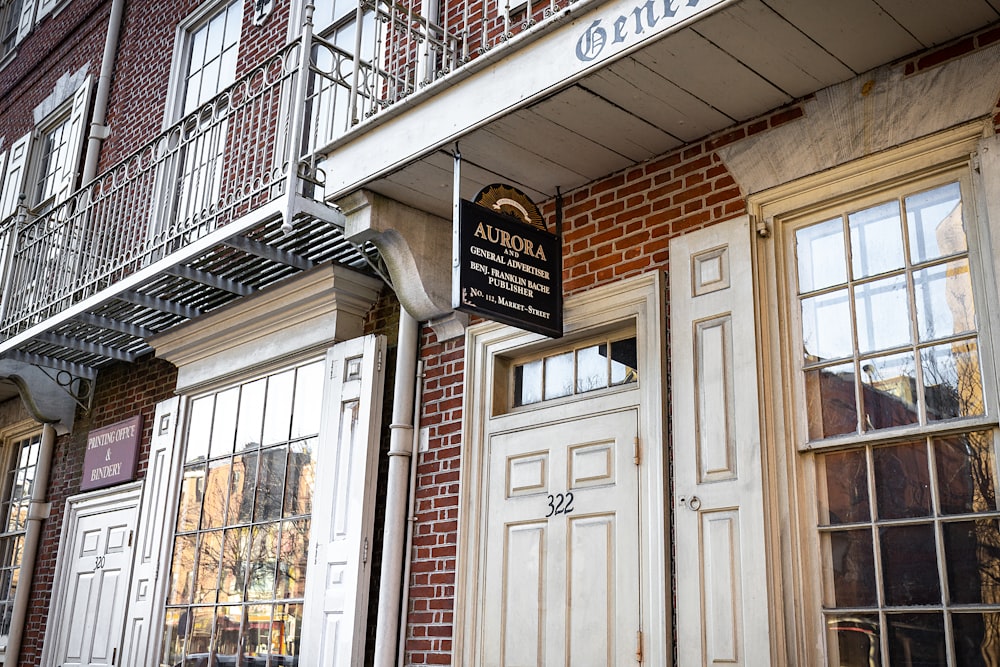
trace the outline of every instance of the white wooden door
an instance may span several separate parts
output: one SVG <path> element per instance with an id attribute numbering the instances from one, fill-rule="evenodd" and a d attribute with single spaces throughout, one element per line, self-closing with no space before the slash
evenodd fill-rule
<path id="1" fill-rule="evenodd" d="M 771 664 L 760 432 L 758 408 L 753 286 L 750 247 L 752 237 L 748 219 L 744 217 L 678 237 L 670 243 L 671 380 L 674 470 L 678 664 L 682 667 L 709 665 L 742 665 L 748 667 Z"/>
<path id="2" fill-rule="evenodd" d="M 330 378 L 321 429 L 320 450 L 318 454 L 310 544 L 310 557 L 304 610 L 301 664 L 334 667 L 363 664 L 371 562 L 368 557 L 372 539 L 384 372 L 382 366 L 385 343 L 384 337 L 368 336 L 336 345 L 327 355 Z"/>
<path id="3" fill-rule="evenodd" d="M 638 469 L 635 460 L 637 417 L 634 409 L 491 436 L 489 441 L 488 520 L 485 552 L 483 665 L 509 667 L 604 667 L 636 664 L 640 616 L 639 509 Z"/>
<path id="4" fill-rule="evenodd" d="M 88 667 L 109 666 L 117 664 L 119 648 L 121 642 L 132 558 L 132 540 L 136 511 L 135 505 L 123 508 L 82 516 L 78 520 L 66 579 L 64 611 L 61 621 L 60 640 L 54 663 L 60 667 Z"/>

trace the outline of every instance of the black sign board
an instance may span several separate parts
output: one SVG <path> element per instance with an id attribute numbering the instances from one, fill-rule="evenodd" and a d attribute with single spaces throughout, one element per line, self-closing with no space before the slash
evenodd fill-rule
<path id="1" fill-rule="evenodd" d="M 458 226 L 457 253 L 455 307 L 459 310 L 555 338 L 562 337 L 562 269 L 561 240 L 555 235 L 468 201 L 462 201 Z"/>

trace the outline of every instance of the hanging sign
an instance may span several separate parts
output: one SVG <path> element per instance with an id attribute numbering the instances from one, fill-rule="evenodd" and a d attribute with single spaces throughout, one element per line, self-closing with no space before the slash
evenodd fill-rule
<path id="1" fill-rule="evenodd" d="M 83 466 L 83 473 L 80 487 L 82 491 L 102 488 L 124 482 L 131 481 L 135 478 L 137 457 L 141 432 L 141 414 L 131 418 L 103 428 L 92 431 L 88 434 Z"/>
<path id="2" fill-rule="evenodd" d="M 455 268 L 453 278 L 457 284 L 454 308 L 550 337 L 562 337 L 562 270 L 561 239 L 546 230 L 537 209 L 524 194 L 509 186 L 489 186 L 477 198 L 482 204 L 461 200 L 458 228 Z M 512 208 L 515 215 L 505 212 Z"/>

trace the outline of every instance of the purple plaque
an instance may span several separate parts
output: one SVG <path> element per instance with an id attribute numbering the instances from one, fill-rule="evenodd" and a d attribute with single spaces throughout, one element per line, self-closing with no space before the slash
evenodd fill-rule
<path id="1" fill-rule="evenodd" d="M 132 480 L 135 478 L 138 447 L 141 434 L 141 414 L 131 418 L 103 428 L 92 431 L 88 434 L 81 486 L 82 491 L 101 488 Z"/>

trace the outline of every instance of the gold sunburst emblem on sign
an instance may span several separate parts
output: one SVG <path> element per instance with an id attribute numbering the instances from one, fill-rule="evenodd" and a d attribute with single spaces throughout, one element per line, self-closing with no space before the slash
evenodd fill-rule
<path id="1" fill-rule="evenodd" d="M 526 194 L 513 186 L 502 184 L 493 184 L 481 189 L 473 201 L 478 205 L 515 218 L 524 223 L 537 228 L 543 231 L 547 231 L 546 227 L 538 208 Z"/>

